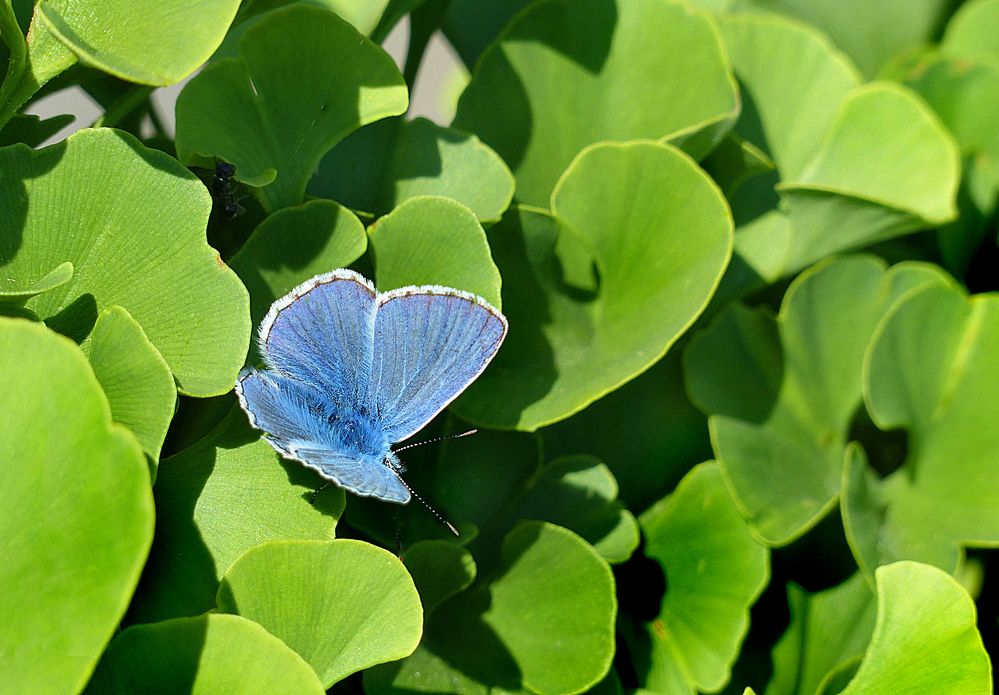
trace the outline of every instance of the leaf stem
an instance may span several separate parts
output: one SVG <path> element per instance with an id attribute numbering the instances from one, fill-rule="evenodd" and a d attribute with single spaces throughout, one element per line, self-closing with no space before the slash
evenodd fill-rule
<path id="1" fill-rule="evenodd" d="M 141 85 L 134 85 L 123 92 L 107 110 L 93 122 L 92 127 L 111 127 L 116 125 L 142 105 L 146 103 L 153 90 L 151 86 Z"/>
<path id="2" fill-rule="evenodd" d="M 16 91 L 25 70 L 26 42 L 13 11 L 12 5 L 8 2 L 0 2 L 0 37 L 9 50 L 10 54 L 6 73 L 3 81 L 0 85 L 0 128 L 3 128 L 16 112 L 20 104 L 12 103 L 12 96 Z"/>

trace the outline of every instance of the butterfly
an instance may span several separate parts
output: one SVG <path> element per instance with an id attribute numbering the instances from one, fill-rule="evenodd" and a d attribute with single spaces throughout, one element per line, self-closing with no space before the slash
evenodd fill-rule
<path id="1" fill-rule="evenodd" d="M 258 331 L 259 352 L 267 369 L 243 369 L 234 388 L 249 421 L 283 457 L 296 460 L 317 471 L 322 477 L 355 494 L 403 504 L 409 502 L 412 492 L 399 475 L 404 468 L 391 446 L 417 433 L 474 381 L 494 357 L 509 330 L 505 316 L 477 295 L 442 286 L 408 286 L 380 294 L 367 279 L 352 271 L 341 268 L 310 279 L 273 303 Z"/>

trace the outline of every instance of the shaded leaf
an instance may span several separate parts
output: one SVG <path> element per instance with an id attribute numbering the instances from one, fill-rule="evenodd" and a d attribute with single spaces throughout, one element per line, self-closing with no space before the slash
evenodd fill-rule
<path id="1" fill-rule="evenodd" d="M 790 695 L 835 692 L 828 689 L 829 683 L 844 666 L 855 669 L 863 656 L 874 629 L 876 610 L 875 596 L 862 573 L 856 573 L 846 582 L 821 592 L 811 593 L 794 584 L 788 585 L 788 599 L 791 615 L 791 624 L 773 650 L 774 674 L 764 695 Z"/>
<path id="2" fill-rule="evenodd" d="M 504 540 L 500 572 L 485 585 L 459 594 L 439 605 L 429 618 L 422 644 L 412 656 L 398 663 L 376 667 L 365 673 L 365 692 L 382 693 L 430 689 L 444 693 L 486 693 L 491 689 L 505 692 L 580 693 L 601 681 L 612 664 L 616 607 L 613 576 L 606 564 L 588 544 L 566 529 L 542 522 L 521 522 Z"/>
<path id="3" fill-rule="evenodd" d="M 751 0 L 747 4 L 753 7 L 778 12 L 811 23 L 826 33 L 839 48 L 848 54 L 867 78 L 875 76 L 888 59 L 903 51 L 932 41 L 952 5 L 951 0 L 882 0 L 878 2 L 863 0 Z"/>
<path id="4" fill-rule="evenodd" d="M 999 438 L 992 424 L 999 413 L 999 394 L 991 377 L 999 367 L 999 299 L 993 295 L 967 296 L 953 284 L 934 283 L 906 297 L 886 319 L 873 339 L 864 369 L 864 397 L 873 420 L 882 430 L 905 428 L 909 438 L 908 455 L 902 467 L 880 482 L 865 474 L 863 452 L 856 452 L 846 478 L 844 521 L 860 567 L 871 575 L 877 566 L 899 559 L 919 560 L 954 572 L 965 545 L 999 546 L 999 509 L 991 492 L 997 481 Z"/>
<path id="5" fill-rule="evenodd" d="M 272 303 L 306 280 L 336 268 L 349 266 L 363 254 L 367 245 L 367 238 L 362 223 L 353 213 L 333 201 L 313 200 L 300 205 L 282 209 L 269 216 L 260 224 L 230 261 L 230 265 L 244 283 L 250 295 L 250 313 L 253 326 L 259 325 Z"/>
<path id="6" fill-rule="evenodd" d="M 560 458 L 547 463 L 541 470 L 539 476 L 521 498 L 512 516 L 518 518 L 548 521 L 574 531 L 590 543 L 610 564 L 626 561 L 638 545 L 639 539 L 638 526 L 634 517 L 617 499 L 617 482 L 607 467 L 594 457 L 580 455 Z"/>
<path id="7" fill-rule="evenodd" d="M 301 657 L 255 622 L 231 615 L 208 614 L 197 617 L 173 619 L 149 625 L 132 626 L 117 636 L 105 654 L 86 692 L 103 694 L 120 693 L 182 692 L 194 695 L 211 695 L 224 692 L 252 694 L 322 694 L 324 690 L 315 673 Z"/>
<path id="8" fill-rule="evenodd" d="M 476 565 L 472 556 L 468 551 L 452 542 L 440 540 L 425 540 L 415 543 L 406 550 L 402 558 L 420 594 L 424 615 L 428 615 L 443 601 L 469 587 L 476 577 Z"/>
<path id="9" fill-rule="evenodd" d="M 449 197 L 470 208 L 481 222 L 496 222 L 507 208 L 513 195 L 513 177 L 503 160 L 476 137 L 451 128 L 444 128 L 420 117 L 412 121 L 394 118 L 374 123 L 351 134 L 324 157 L 308 188 L 311 195 L 335 199 L 348 206 L 380 216 L 414 197 L 432 195 Z"/>

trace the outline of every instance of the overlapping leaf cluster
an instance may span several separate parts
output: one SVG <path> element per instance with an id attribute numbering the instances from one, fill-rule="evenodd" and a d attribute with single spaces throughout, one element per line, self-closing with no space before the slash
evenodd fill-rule
<path id="1" fill-rule="evenodd" d="M 121 692 L 618 693 L 622 692 L 937 693 L 991 693 L 990 649 L 996 633 L 995 561 L 985 549 L 999 545 L 999 301 L 995 296 L 999 137 L 999 0 L 843 0 L 362 0 L 162 2 L 151 0 L 0 2 L 0 369 L 0 690 L 7 692 Z M 258 359 L 250 335 L 272 301 L 312 275 L 348 265 L 374 278 L 380 290 L 430 282 L 475 292 L 505 311 L 511 332 L 492 366 L 428 430 L 432 436 L 477 426 L 480 434 L 406 452 L 410 483 L 463 531 L 450 539 L 426 511 L 322 491 L 313 472 L 278 457 L 237 407 L 230 391 L 239 368 Z M 404 116 L 428 37 L 441 29 L 471 73 L 449 127 Z M 36 147 L 67 123 L 21 112 L 49 92 L 75 83 L 103 107 L 99 121 L 50 147 Z M 150 93 L 200 69 L 179 94 L 173 140 L 150 111 Z M 411 43 L 402 73 L 379 43 L 407 16 Z M 235 187 L 209 193 L 217 161 L 235 164 Z M 240 217 L 219 214 L 219 196 L 238 196 Z"/>

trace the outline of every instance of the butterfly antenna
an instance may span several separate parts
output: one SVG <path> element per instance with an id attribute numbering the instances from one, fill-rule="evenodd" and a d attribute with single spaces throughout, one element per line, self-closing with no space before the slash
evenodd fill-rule
<path id="1" fill-rule="evenodd" d="M 447 435 L 409 444 L 393 450 L 395 452 L 400 452 L 412 448 L 423 445 L 434 443 L 445 440 L 460 438 L 478 433 L 478 429 L 472 429 L 467 431 L 459 433 Z"/>
<path id="2" fill-rule="evenodd" d="M 460 535 L 457 529 L 448 521 L 433 507 L 429 504 L 409 486 L 401 476 L 397 476 L 404 486 L 411 494 L 415 498 L 426 508 L 430 511 L 435 518 L 443 524 L 456 536 Z"/>

